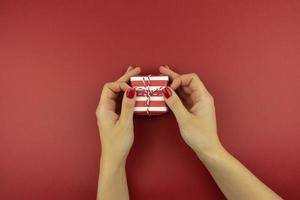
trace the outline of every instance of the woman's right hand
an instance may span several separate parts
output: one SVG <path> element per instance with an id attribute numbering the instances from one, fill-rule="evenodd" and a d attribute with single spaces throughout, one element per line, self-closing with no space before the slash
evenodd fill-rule
<path id="1" fill-rule="evenodd" d="M 196 74 L 188 74 L 180 75 L 164 66 L 159 69 L 161 73 L 167 75 L 172 79 L 171 88 L 164 88 L 163 93 L 167 104 L 173 112 L 177 120 L 180 130 L 181 135 L 185 141 L 196 153 L 208 170 L 227 199 L 233 200 L 238 199 L 283 199 L 275 193 L 256 177 L 251 172 L 229 153 L 224 149 L 220 142 L 217 134 L 217 130 L 214 103 L 213 99 L 199 78 Z M 178 95 L 173 91 L 176 90 Z"/>
<path id="2" fill-rule="evenodd" d="M 181 135 L 184 140 L 196 153 L 200 157 L 213 153 L 216 153 L 223 149 L 217 134 L 217 129 L 214 103 L 213 98 L 207 90 L 202 82 L 196 74 L 185 74 L 181 75 L 173 71 L 167 66 L 161 66 L 159 71 L 163 74 L 169 76 L 172 81 L 171 85 L 163 90 L 163 93 L 167 104 L 174 114 L 178 123 Z M 173 91 L 177 91 L 178 95 Z"/>

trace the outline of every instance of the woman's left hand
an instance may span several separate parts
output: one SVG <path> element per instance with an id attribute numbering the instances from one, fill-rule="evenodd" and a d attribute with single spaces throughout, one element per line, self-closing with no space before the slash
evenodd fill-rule
<path id="1" fill-rule="evenodd" d="M 107 83 L 104 86 L 101 95 L 100 101 L 96 111 L 97 123 L 99 128 L 101 144 L 102 147 L 101 162 L 107 163 L 106 162 L 113 164 L 114 166 L 125 165 L 126 159 L 133 143 L 134 138 L 133 127 L 133 116 L 135 100 L 135 89 L 131 88 L 127 83 L 131 77 L 139 74 L 141 70 L 139 67 L 129 67 L 126 73 L 115 82 Z M 116 100 L 120 93 L 124 92 L 121 108 L 121 113 L 117 115 L 116 108 Z"/>

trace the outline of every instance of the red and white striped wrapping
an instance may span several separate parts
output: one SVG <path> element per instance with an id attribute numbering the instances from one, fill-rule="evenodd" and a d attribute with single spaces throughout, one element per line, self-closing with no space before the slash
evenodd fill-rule
<path id="1" fill-rule="evenodd" d="M 134 76 L 130 78 L 131 86 L 135 88 L 136 90 L 136 101 L 134 109 L 135 114 L 144 115 L 157 115 L 165 113 L 168 109 L 163 97 L 162 90 L 163 89 L 167 86 L 169 81 L 169 77 L 167 76 L 153 76 L 149 75 L 147 76 Z"/>

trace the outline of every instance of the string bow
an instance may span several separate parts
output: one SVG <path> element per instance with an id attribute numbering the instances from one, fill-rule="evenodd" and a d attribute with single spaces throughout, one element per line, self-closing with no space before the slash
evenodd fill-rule
<path id="1" fill-rule="evenodd" d="M 149 116 L 151 115 L 150 110 L 150 105 L 151 97 L 154 96 L 159 96 L 161 95 L 161 91 L 165 88 L 164 86 L 158 87 L 160 88 L 152 89 L 152 91 L 150 87 L 151 85 L 151 78 L 150 80 L 151 75 L 148 75 L 143 77 L 143 81 L 144 88 L 138 89 L 143 92 L 143 96 L 146 97 L 146 101 L 145 105 L 147 114 Z"/>

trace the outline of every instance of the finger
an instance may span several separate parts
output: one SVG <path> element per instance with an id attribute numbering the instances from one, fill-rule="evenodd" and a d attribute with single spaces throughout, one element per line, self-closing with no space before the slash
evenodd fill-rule
<path id="1" fill-rule="evenodd" d="M 164 65 L 166 66 L 161 66 L 160 68 L 160 72 L 164 74 L 169 76 L 171 79 L 172 80 L 173 80 L 179 77 L 180 75 L 172 70 L 170 69 L 168 65 Z M 191 94 L 191 92 L 189 88 L 187 87 L 183 87 L 183 89 L 187 94 Z"/>
<path id="2" fill-rule="evenodd" d="M 192 91 L 189 87 L 185 86 L 179 86 L 179 88 L 183 88 L 182 89 L 186 94 L 190 95 L 192 92 Z"/>
<path id="3" fill-rule="evenodd" d="M 141 72 L 141 68 L 140 67 L 136 67 L 134 68 L 130 68 L 132 69 L 128 70 L 129 69 L 128 67 L 127 72 L 122 76 L 118 79 L 118 81 L 123 82 L 128 82 L 131 76 L 135 76 L 139 74 Z"/>
<path id="4" fill-rule="evenodd" d="M 170 77 L 171 80 L 173 80 L 179 76 L 179 74 L 170 69 L 168 66 L 160 66 L 159 70 L 160 72 L 161 73 Z"/>
<path id="5" fill-rule="evenodd" d="M 102 97 L 106 98 L 115 99 L 120 92 L 122 92 L 126 91 L 126 90 L 131 87 L 126 83 L 124 82 L 115 81 L 117 82 L 106 83 L 103 88 L 101 96 Z"/>
<path id="6" fill-rule="evenodd" d="M 120 118 L 120 122 L 123 123 L 127 123 L 131 121 L 132 121 L 133 117 L 134 109 L 135 99 L 136 93 L 135 88 L 128 88 L 124 94 L 123 97 L 121 111 Z"/>
<path id="7" fill-rule="evenodd" d="M 193 101 L 190 96 L 190 95 L 185 92 L 181 86 L 177 91 L 178 94 L 180 98 L 181 98 L 185 101 L 183 102 L 185 106 L 186 105 L 189 110 L 190 106 L 191 108 L 193 104 Z"/>
<path id="8" fill-rule="evenodd" d="M 119 94 L 120 93 L 126 91 L 126 90 L 131 87 L 127 84 L 123 82 L 114 82 L 110 83 L 106 83 L 103 88 L 100 99 L 99 105 L 98 107 L 103 109 L 104 111 L 109 110 L 115 112 L 116 101 L 115 103 L 115 101 Z"/>
<path id="9" fill-rule="evenodd" d="M 169 108 L 171 109 L 175 116 L 177 120 L 182 120 L 189 115 L 189 113 L 187 109 L 185 108 L 177 94 L 171 88 L 167 87 L 162 90 L 165 99 L 165 101 Z"/>
<path id="10" fill-rule="evenodd" d="M 202 95 L 203 94 L 207 92 L 207 90 L 203 83 L 196 74 L 192 73 L 193 74 L 186 74 L 179 76 L 173 80 L 172 84 L 169 86 L 174 90 L 175 90 L 181 86 L 184 88 L 186 88 L 185 91 L 191 93 L 195 91 L 199 91 Z"/>
<path id="11" fill-rule="evenodd" d="M 179 87 L 177 91 L 176 91 L 178 94 L 180 98 L 187 99 L 189 98 L 189 95 L 184 91 L 182 87 L 180 87 L 180 89 Z"/>
<path id="12" fill-rule="evenodd" d="M 130 71 L 135 67 L 132 66 L 130 66 L 128 67 L 126 72 Z"/>

